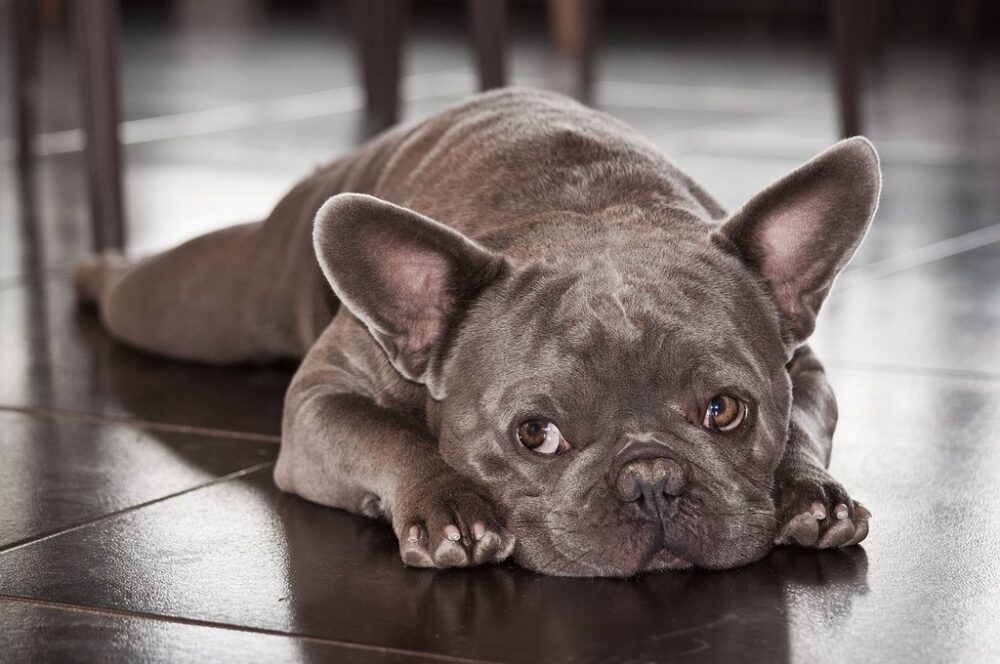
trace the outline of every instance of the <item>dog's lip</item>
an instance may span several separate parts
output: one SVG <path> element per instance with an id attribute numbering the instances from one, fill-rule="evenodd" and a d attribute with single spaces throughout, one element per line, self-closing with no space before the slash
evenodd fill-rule
<path id="1" fill-rule="evenodd" d="M 665 547 L 653 552 L 642 568 L 644 570 L 675 569 L 684 569 L 694 567 L 693 563 L 677 555 Z"/>

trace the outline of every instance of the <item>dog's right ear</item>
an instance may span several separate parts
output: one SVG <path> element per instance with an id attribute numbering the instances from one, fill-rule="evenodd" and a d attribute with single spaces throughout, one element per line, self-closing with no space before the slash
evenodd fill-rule
<path id="1" fill-rule="evenodd" d="M 817 314 L 837 275 L 853 255 L 866 233 L 878 204 L 881 182 L 878 156 L 871 143 L 862 137 L 855 137 L 838 143 L 757 194 L 724 223 L 716 235 L 723 245 L 736 251 L 769 287 L 782 320 L 782 334 L 790 351 L 804 342 L 813 331 Z"/>
<path id="2" fill-rule="evenodd" d="M 408 379 L 425 384 L 436 399 L 442 396 L 431 360 L 442 347 L 452 322 L 475 296 L 498 277 L 504 265 L 503 258 L 460 233 L 418 213 L 371 196 L 360 194 L 339 194 L 329 199 L 318 211 L 314 226 L 314 246 L 322 270 L 341 302 L 364 323 L 386 353 L 396 370 Z"/>

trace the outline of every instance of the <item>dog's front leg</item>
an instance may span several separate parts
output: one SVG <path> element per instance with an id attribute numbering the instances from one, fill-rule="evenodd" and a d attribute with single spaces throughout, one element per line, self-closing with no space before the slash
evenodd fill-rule
<path id="1" fill-rule="evenodd" d="M 827 471 L 837 419 L 836 401 L 821 364 L 807 345 L 797 350 L 788 366 L 793 388 L 793 398 L 789 439 L 785 453 L 776 472 L 775 497 L 779 527 L 776 543 L 821 548 L 831 548 L 858 544 L 868 533 L 869 510 L 851 498 L 844 488 Z"/>
<path id="2" fill-rule="evenodd" d="M 452 567 L 497 562 L 511 555 L 514 543 L 486 492 L 445 464 L 438 454 L 436 440 L 415 412 L 379 405 L 371 394 L 371 376 L 365 373 L 356 355 L 349 362 L 345 353 L 324 353 L 322 344 L 305 361 L 289 390 L 285 406 L 282 446 L 274 476 L 278 487 L 318 503 L 390 521 L 400 542 L 401 557 L 407 565 L 421 567 Z"/>

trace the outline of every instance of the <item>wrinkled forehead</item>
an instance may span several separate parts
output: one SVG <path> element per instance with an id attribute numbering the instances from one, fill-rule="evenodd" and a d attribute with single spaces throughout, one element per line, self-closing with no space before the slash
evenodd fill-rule
<path id="1" fill-rule="evenodd" d="M 609 260 L 590 260 L 572 271 L 523 270 L 511 280 L 504 301 L 504 314 L 493 318 L 488 344 L 498 360 L 497 370 L 505 374 L 501 389 L 516 391 L 521 384 L 567 392 L 565 383 L 572 382 L 575 392 L 609 391 L 639 397 L 653 386 L 678 388 L 710 377 L 716 382 L 728 380 L 732 385 L 766 380 L 774 360 L 780 361 L 780 336 L 754 284 L 723 264 L 676 263 L 655 271 L 623 269 Z"/>

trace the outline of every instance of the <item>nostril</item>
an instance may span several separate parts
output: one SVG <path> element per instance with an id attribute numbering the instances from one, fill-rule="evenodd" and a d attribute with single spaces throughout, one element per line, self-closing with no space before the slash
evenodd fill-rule
<path id="1" fill-rule="evenodd" d="M 674 460 L 666 458 L 658 458 L 653 461 L 653 475 L 657 478 L 660 485 L 660 489 L 666 494 L 670 496 L 679 496 L 684 490 L 687 484 L 687 478 L 683 467 Z"/>
<path id="2" fill-rule="evenodd" d="M 678 496 L 683 492 L 687 484 L 686 472 L 680 464 L 671 459 L 660 457 L 652 459 L 642 459 L 631 462 L 621 469 L 616 478 L 615 485 L 616 492 L 623 501 L 630 502 L 636 501 L 644 497 L 651 500 L 656 492 L 669 496 Z"/>
<path id="3" fill-rule="evenodd" d="M 620 498 L 627 502 L 637 501 L 643 495 L 642 483 L 635 468 L 627 466 L 619 472 L 616 482 L 616 490 Z"/>

